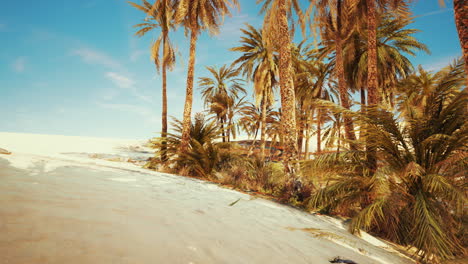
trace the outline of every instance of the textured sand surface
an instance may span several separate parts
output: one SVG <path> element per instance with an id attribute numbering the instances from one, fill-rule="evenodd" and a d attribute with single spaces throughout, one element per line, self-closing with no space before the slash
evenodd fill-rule
<path id="1" fill-rule="evenodd" d="M 11 155 L 0 155 L 0 263 L 61 263 L 276 263 L 328 263 L 329 259 L 338 256 L 360 263 L 413 263 L 407 259 L 390 250 L 386 244 L 368 235 L 365 240 L 349 234 L 338 220 L 328 217 L 308 214 L 298 210 L 217 186 L 213 184 L 182 177 L 146 171 L 127 164 L 121 165 L 110 162 L 97 162 L 93 160 L 51 157 L 14 152 L 14 144 L 10 142 Z M 239 199 L 232 207 L 228 205 Z M 0 148 L 3 143 L 0 134 Z"/>

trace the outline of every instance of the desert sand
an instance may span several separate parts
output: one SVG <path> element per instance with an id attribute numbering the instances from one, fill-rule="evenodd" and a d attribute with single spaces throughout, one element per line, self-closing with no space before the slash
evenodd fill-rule
<path id="1" fill-rule="evenodd" d="M 349 233 L 341 220 L 325 216 L 310 214 L 296 209 L 218 186 L 214 184 L 193 179 L 145 170 L 132 163 L 117 162 L 95 159 L 72 153 L 105 153 L 115 155 L 128 155 L 128 146 L 142 145 L 142 141 L 9 133 L 0 133 L 0 147 L 10 151 L 12 155 L 0 155 L 0 263 L 16 264 L 31 263 L 186 263 L 326 263 L 338 256 L 361 264 L 372 263 L 414 263 L 394 250 L 391 246 L 365 233 L 360 238 Z"/>

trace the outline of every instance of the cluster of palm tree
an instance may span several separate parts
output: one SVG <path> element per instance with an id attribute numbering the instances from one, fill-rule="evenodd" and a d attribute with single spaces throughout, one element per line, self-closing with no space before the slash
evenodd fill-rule
<path id="1" fill-rule="evenodd" d="M 310 0 L 308 8 L 302 8 L 299 0 L 257 0 L 264 18 L 263 28 L 246 24 L 238 45 L 230 50 L 240 56 L 232 64 L 219 67 L 207 67 L 210 76 L 200 77 L 198 83 L 206 111 L 191 119 L 197 37 L 204 31 L 216 35 L 225 16 L 230 16 L 232 8 L 239 7 L 237 0 L 157 0 L 153 3 L 142 0 L 142 4 L 130 3 L 146 15 L 136 34 L 140 36 L 159 28 L 162 33 L 153 44 L 151 55 L 157 69 L 162 71 L 163 111 L 161 137 L 152 140 L 158 156 L 148 165 L 154 167 L 161 165 L 184 174 L 208 178 L 221 174 L 244 175 L 248 181 L 277 196 L 286 194 L 294 203 L 328 213 L 338 213 L 352 218 L 350 230 L 354 232 L 364 229 L 401 244 L 415 247 L 421 261 L 434 263 L 467 253 L 463 226 L 466 222 L 466 166 L 468 136 L 466 90 L 468 68 L 462 59 L 436 73 L 414 68 L 409 59 L 420 51 L 429 52 L 428 48 L 413 36 L 419 30 L 410 28 L 413 21 L 407 0 Z M 188 66 L 186 96 L 183 119 L 174 121 L 172 133 L 167 132 L 166 70 L 173 68 L 176 56 L 168 34 L 181 25 L 190 39 L 190 53 Z M 460 1 L 454 1 L 457 26 L 466 63 L 468 44 L 466 28 L 461 20 L 466 9 Z M 267 143 L 280 145 L 282 164 L 273 168 L 266 156 Z M 234 140 L 242 132 L 254 140 L 246 153 Z M 304 40 L 298 44 L 292 41 L 297 25 L 302 30 Z M 279 167 L 287 181 L 271 183 Z M 263 172 L 256 175 L 254 168 L 246 175 L 240 167 L 242 162 Z M 310 141 L 315 136 L 317 144 L 315 154 L 310 156 Z M 305 36 L 309 24 L 314 37 L 310 42 Z M 249 100 L 250 86 L 254 100 Z M 258 151 L 254 153 L 259 138 Z"/>
<path id="2" fill-rule="evenodd" d="M 467 104 L 468 94 L 462 89 L 466 76 L 463 70 L 464 64 L 461 59 L 451 65 L 434 74 L 425 71 L 421 68 L 397 84 L 398 94 L 395 104 L 398 111 L 398 116 L 393 111 L 380 108 L 370 108 L 363 112 L 350 113 L 346 109 L 335 106 L 333 110 L 353 117 L 357 125 L 366 127 L 365 136 L 358 144 L 369 145 L 378 153 L 378 168 L 373 172 L 368 160 L 365 146 L 359 147 L 357 151 L 349 150 L 321 155 L 315 159 L 304 162 L 304 170 L 309 172 L 311 177 L 326 177 L 327 185 L 313 194 L 309 200 L 310 206 L 329 213 L 333 212 L 352 216 L 350 230 L 356 232 L 363 228 L 403 245 L 413 246 L 418 249 L 417 255 L 424 261 L 435 263 L 458 254 L 466 254 L 466 239 L 463 234 L 463 225 L 466 225 L 466 180 L 468 145 Z"/>

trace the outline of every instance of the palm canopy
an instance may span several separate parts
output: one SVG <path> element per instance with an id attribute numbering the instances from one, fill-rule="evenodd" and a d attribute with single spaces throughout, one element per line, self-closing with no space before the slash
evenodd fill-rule
<path id="1" fill-rule="evenodd" d="M 306 46 L 304 41 L 296 45 L 294 43 L 291 50 L 294 74 L 294 87 L 297 101 L 303 102 L 310 106 L 314 100 L 320 96 L 323 83 L 328 75 L 330 69 L 321 61 L 316 58 L 318 57 L 310 56 L 312 53 L 310 45 Z"/>
<path id="2" fill-rule="evenodd" d="M 395 83 L 397 78 L 405 78 L 413 69 L 411 62 L 406 55 L 415 56 L 417 51 L 423 51 L 429 53 L 429 50 L 426 45 L 418 41 L 413 35 L 420 30 L 408 28 L 406 27 L 414 22 L 411 18 L 399 18 L 387 15 L 382 18 L 377 30 L 377 55 L 380 72 L 378 77 L 380 84 L 384 85 L 389 82 Z M 359 67 L 352 67 L 352 65 L 348 65 L 348 69 L 354 69 L 350 72 L 357 83 L 364 83 L 367 73 L 367 50 L 365 47 L 367 41 L 364 33 L 362 41 L 350 42 L 350 50 L 349 54 L 355 57 L 354 61 Z M 349 58 L 350 63 L 354 58 Z M 358 45 L 362 47 L 351 46 L 353 45 Z"/>
<path id="3" fill-rule="evenodd" d="M 240 78 L 238 78 L 239 72 L 231 66 L 224 65 L 220 68 L 209 66 L 205 68 L 211 73 L 212 77 L 200 77 L 198 84 L 202 92 L 202 96 L 206 102 L 210 101 L 208 99 L 218 94 L 228 95 L 234 99 L 237 99 L 247 92 L 243 86 L 243 80 Z"/>
<path id="4" fill-rule="evenodd" d="M 278 33 L 278 19 L 280 19 L 280 10 L 279 5 L 284 2 L 286 10 L 286 14 L 291 28 L 291 32 L 294 32 L 295 25 L 298 23 L 304 36 L 305 35 L 308 18 L 310 14 L 313 9 L 313 5 L 309 5 L 309 7 L 304 14 L 299 0 L 257 0 L 256 3 L 258 4 L 262 3 L 260 13 L 265 14 L 264 28 L 263 29 L 267 39 L 270 39 L 274 42 L 275 37 Z"/>
<path id="5" fill-rule="evenodd" d="M 414 21 L 411 19 L 397 18 L 386 14 L 382 19 L 379 25 L 377 33 L 377 46 L 379 74 L 379 83 L 385 86 L 396 83 L 399 78 L 405 78 L 413 71 L 413 67 L 407 55 L 415 56 L 417 51 L 430 52 L 426 45 L 418 41 L 413 35 L 420 31 L 416 29 L 406 28 Z M 347 78 L 353 89 L 358 89 L 361 87 L 366 87 L 367 75 L 367 37 L 365 31 L 354 31 L 345 45 L 345 54 Z M 321 48 L 319 50 L 321 57 L 328 57 L 333 68 L 335 64 L 334 49 L 335 44 L 332 38 L 326 38 L 320 44 Z"/>
<path id="6" fill-rule="evenodd" d="M 420 31 L 416 29 L 406 28 L 414 21 L 409 18 L 399 18 L 389 15 L 385 15 L 381 20 L 377 30 L 377 61 L 379 71 L 377 77 L 382 90 L 380 91 L 390 99 L 394 87 L 398 80 L 407 77 L 413 70 L 413 66 L 407 55 L 415 56 L 418 51 L 422 51 L 429 53 L 427 46 L 416 39 L 413 35 Z M 348 80 L 353 89 L 359 89 L 367 86 L 368 61 L 367 36 L 365 32 L 355 32 L 345 48 L 346 59 L 346 71 Z"/>
<path id="7" fill-rule="evenodd" d="M 133 2 L 129 2 L 132 6 L 148 15 L 144 20 L 144 22 L 133 26 L 140 29 L 134 35 L 141 37 L 151 31 L 160 28 L 161 33 L 157 39 L 152 44 L 150 48 L 151 50 L 151 58 L 154 62 L 159 72 L 159 70 L 163 64 L 169 69 L 173 69 L 176 59 L 174 46 L 172 44 L 168 35 L 168 31 L 175 29 L 174 23 L 175 5 L 176 1 L 170 0 L 157 0 L 153 5 L 146 0 L 142 0 L 142 6 Z M 162 42 L 164 42 L 162 56 L 164 63 L 160 60 L 160 49 Z"/>
<path id="8" fill-rule="evenodd" d="M 211 77 L 199 77 L 199 86 L 206 106 L 209 106 L 209 111 L 214 114 L 220 123 L 222 129 L 225 129 L 224 124 L 227 123 L 227 138 L 230 139 L 230 135 L 236 136 L 236 130 L 233 122 L 236 114 L 244 103 L 243 98 L 246 92 L 245 88 L 243 86 L 243 80 L 238 77 L 239 71 L 230 66 L 223 65 L 221 68 L 211 67 L 205 67 L 211 73 Z"/>
<path id="9" fill-rule="evenodd" d="M 237 0 L 212 0 L 208 1 L 204 0 L 177 0 L 179 1 L 176 12 L 175 18 L 177 22 L 183 24 L 186 30 L 191 30 L 196 32 L 207 31 L 211 34 L 217 34 L 222 23 L 225 15 L 231 16 L 230 8 L 239 8 L 239 4 Z"/>
<path id="10" fill-rule="evenodd" d="M 278 85 L 278 66 L 277 57 L 274 55 L 272 50 L 268 48 L 260 30 L 255 29 L 252 25 L 246 24 L 247 29 L 240 29 L 244 36 L 242 36 L 240 41 L 241 45 L 230 49 L 231 51 L 240 52 L 243 54 L 231 64 L 234 66 L 238 66 L 244 76 L 254 83 L 254 94 L 257 104 L 264 100 L 268 105 L 272 105 L 274 98 L 274 93 L 273 89 Z"/>

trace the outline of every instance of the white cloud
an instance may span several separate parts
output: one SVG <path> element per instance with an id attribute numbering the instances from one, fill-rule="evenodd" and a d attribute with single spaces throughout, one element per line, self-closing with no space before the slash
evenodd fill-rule
<path id="1" fill-rule="evenodd" d="M 131 79 L 127 77 L 117 73 L 113 72 L 108 72 L 105 74 L 106 78 L 107 78 L 113 82 L 113 83 L 122 88 L 127 88 L 125 89 L 133 88 L 135 82 Z"/>
<path id="2" fill-rule="evenodd" d="M 430 16 L 444 13 L 449 12 L 453 12 L 453 9 L 449 8 L 444 8 L 442 9 L 426 13 L 416 16 L 418 18 Z"/>
<path id="3" fill-rule="evenodd" d="M 107 72 L 105 75 L 106 79 L 107 78 L 117 86 L 124 89 L 128 90 L 135 97 L 141 100 L 150 103 L 154 102 L 151 96 L 144 95 L 139 92 L 135 85 L 135 81 L 132 79 L 128 77 L 118 73 L 112 72 Z M 114 93 L 114 95 L 112 97 L 116 95 Z"/>
<path id="4" fill-rule="evenodd" d="M 18 73 L 24 72 L 24 71 L 26 67 L 26 57 L 22 56 L 17 58 L 16 58 L 12 65 L 11 65 L 13 70 Z"/>
<path id="5" fill-rule="evenodd" d="M 149 52 L 146 50 L 136 50 L 132 51 L 130 55 L 130 59 L 132 62 L 136 62 L 141 56 L 146 54 Z"/>
<path id="6" fill-rule="evenodd" d="M 5 24 L 0 23 L 0 32 L 6 32 L 7 30 L 7 25 Z"/>
<path id="7" fill-rule="evenodd" d="M 250 17 L 246 14 L 240 14 L 242 15 L 237 15 L 230 18 L 227 18 L 220 30 L 220 34 L 215 37 L 221 40 L 234 40 L 239 39 L 242 34 L 240 30 L 241 28 L 245 28 L 245 23 L 249 23 L 255 27 L 257 27 L 260 22 L 259 18 L 254 17 Z"/>
<path id="8" fill-rule="evenodd" d="M 79 56 L 85 62 L 91 64 L 95 64 L 105 66 L 111 68 L 120 68 L 121 64 L 117 61 L 115 60 L 111 57 L 102 52 L 88 48 L 80 48 L 72 51 L 72 54 L 75 55 Z"/>
<path id="9" fill-rule="evenodd" d="M 150 109 L 150 108 L 138 105 L 131 104 L 103 103 L 97 103 L 97 105 L 103 108 L 115 110 L 119 111 L 135 113 L 145 119 L 146 122 L 151 123 L 155 123 L 159 122 L 160 119 L 158 115 Z"/>
<path id="10" fill-rule="evenodd" d="M 431 63 L 427 63 L 422 65 L 423 68 L 428 71 L 438 71 L 452 63 L 455 59 L 456 59 L 461 55 L 450 55 L 445 57 L 444 57 L 433 60 Z"/>

